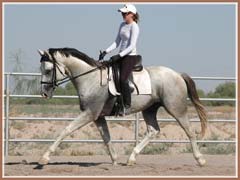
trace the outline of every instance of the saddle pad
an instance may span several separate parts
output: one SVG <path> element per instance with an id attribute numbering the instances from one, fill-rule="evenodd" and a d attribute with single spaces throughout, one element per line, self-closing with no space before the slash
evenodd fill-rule
<path id="1" fill-rule="evenodd" d="M 144 95 L 148 95 L 152 93 L 151 86 L 151 84 L 150 77 L 148 72 L 144 67 L 143 70 L 139 72 L 133 72 L 133 80 L 135 83 L 139 91 L 139 94 Z M 120 92 L 117 92 L 114 81 L 113 80 L 112 67 L 110 67 L 109 70 L 109 78 L 108 76 L 109 90 L 110 92 L 113 96 L 120 95 Z M 137 91 L 134 85 L 134 92 L 131 94 L 137 95 Z"/>
<path id="2" fill-rule="evenodd" d="M 148 72 L 144 67 L 143 70 L 139 72 L 133 72 L 133 79 L 138 88 L 139 92 L 139 94 L 152 94 L 152 92 L 151 81 L 150 76 Z M 134 90 L 133 94 L 137 94 L 137 91 L 135 87 Z"/>

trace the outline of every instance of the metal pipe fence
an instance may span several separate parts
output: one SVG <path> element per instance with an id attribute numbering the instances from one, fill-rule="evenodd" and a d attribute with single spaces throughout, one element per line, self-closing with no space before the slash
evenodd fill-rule
<path id="1" fill-rule="evenodd" d="M 46 117 L 9 117 L 10 107 L 10 98 L 40 98 L 40 95 L 18 95 L 10 93 L 10 76 L 40 76 L 40 73 L 25 73 L 5 72 L 4 75 L 6 79 L 5 87 L 5 91 L 4 98 L 5 98 L 4 111 L 4 151 L 5 156 L 8 156 L 8 152 L 9 142 L 46 142 L 44 143 L 54 142 L 54 139 L 9 139 L 9 120 L 14 121 L 22 120 L 31 121 L 43 121 L 41 120 L 50 121 L 71 121 L 75 119 L 70 117 L 66 118 Z M 113 143 L 133 143 L 137 144 L 139 141 L 139 122 L 144 120 L 139 116 L 139 113 L 135 113 L 135 118 L 119 118 L 107 117 L 106 120 L 113 122 L 124 122 L 129 121 L 134 122 L 134 139 L 122 140 L 112 140 Z M 61 142 L 74 143 L 103 143 L 103 141 L 101 140 L 87 139 L 89 140 L 72 139 L 68 139 Z M 232 77 L 192 77 L 193 79 L 198 80 L 227 80 L 236 81 L 236 78 Z M 231 102 L 236 102 L 236 98 L 200 98 L 200 100 L 205 101 Z M 197 140 L 198 143 L 236 143 L 236 139 L 234 140 Z M 151 143 L 189 143 L 189 140 L 152 140 Z M 215 122 L 230 123 L 236 123 L 236 120 L 232 119 L 213 119 L 208 122 L 217 123 Z M 77 96 L 55 95 L 53 98 L 75 99 L 79 97 Z M 164 119 L 156 119 L 160 122 L 176 122 L 176 120 L 170 118 Z M 201 121 L 193 119 L 189 122 L 199 122 Z"/>

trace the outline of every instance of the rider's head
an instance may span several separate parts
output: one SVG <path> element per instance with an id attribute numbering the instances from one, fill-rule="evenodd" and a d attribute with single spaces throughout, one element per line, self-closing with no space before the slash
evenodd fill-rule
<path id="1" fill-rule="evenodd" d="M 123 8 L 118 9 L 118 11 L 122 13 L 123 19 L 124 19 L 126 23 L 132 23 L 130 22 L 135 21 L 137 24 L 139 20 L 139 15 L 136 8 L 133 4 L 125 4 Z"/>

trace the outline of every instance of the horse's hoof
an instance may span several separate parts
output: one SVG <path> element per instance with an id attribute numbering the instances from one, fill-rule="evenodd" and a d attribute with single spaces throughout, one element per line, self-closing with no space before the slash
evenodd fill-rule
<path id="1" fill-rule="evenodd" d="M 199 165 L 202 167 L 206 165 L 206 160 L 202 158 L 199 158 L 198 161 Z"/>
<path id="2" fill-rule="evenodd" d="M 49 159 L 42 157 L 38 162 L 39 165 L 44 165 L 48 164 L 49 160 Z"/>
<path id="3" fill-rule="evenodd" d="M 127 165 L 128 166 L 132 166 L 136 164 L 136 161 L 130 160 L 128 160 Z"/>

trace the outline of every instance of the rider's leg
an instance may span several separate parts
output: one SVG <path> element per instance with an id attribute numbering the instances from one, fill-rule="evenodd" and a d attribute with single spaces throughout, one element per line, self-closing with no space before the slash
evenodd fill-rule
<path id="1" fill-rule="evenodd" d="M 120 76 L 121 88 L 121 92 L 123 96 L 124 103 L 126 108 L 130 108 L 131 104 L 131 90 L 129 85 L 129 81 L 128 79 L 131 73 L 133 68 L 136 63 L 136 57 L 134 56 L 126 56 L 121 60 L 120 67 Z"/>

